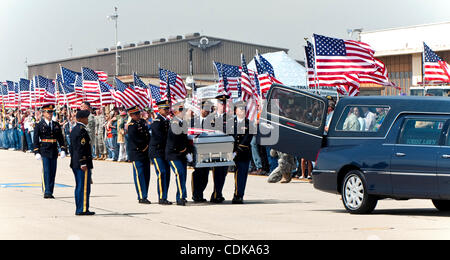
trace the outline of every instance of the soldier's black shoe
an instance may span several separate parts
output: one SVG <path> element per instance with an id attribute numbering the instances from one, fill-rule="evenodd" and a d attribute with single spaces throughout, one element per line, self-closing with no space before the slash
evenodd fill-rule
<path id="1" fill-rule="evenodd" d="M 239 197 L 234 197 L 232 201 L 232 204 L 244 204 L 243 198 Z"/>
<path id="2" fill-rule="evenodd" d="M 205 203 L 208 201 L 206 199 L 202 198 L 193 198 L 194 203 Z"/>
<path id="3" fill-rule="evenodd" d="M 184 200 L 181 200 L 177 201 L 177 205 L 180 206 L 186 206 L 187 201 L 183 199 Z"/>
<path id="4" fill-rule="evenodd" d="M 147 204 L 148 205 L 152 203 L 147 199 L 141 199 L 143 200 L 139 200 L 139 204 Z"/>
<path id="5" fill-rule="evenodd" d="M 52 195 L 46 194 L 44 195 L 44 199 L 54 199 L 56 198 Z"/>
<path id="6" fill-rule="evenodd" d="M 93 212 L 87 211 L 88 212 L 76 213 L 76 216 L 92 216 L 96 214 L 97 213 Z"/>
<path id="7" fill-rule="evenodd" d="M 224 197 L 220 197 L 216 198 L 212 197 L 210 201 L 212 203 L 216 204 L 220 204 L 224 202 L 225 200 L 225 198 Z"/>
<path id="8" fill-rule="evenodd" d="M 173 203 L 169 201 L 164 199 L 165 200 L 159 200 L 159 204 L 162 205 L 172 205 Z"/>

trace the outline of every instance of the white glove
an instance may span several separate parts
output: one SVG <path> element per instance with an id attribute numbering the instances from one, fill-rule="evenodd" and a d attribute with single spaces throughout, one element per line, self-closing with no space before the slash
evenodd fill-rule
<path id="1" fill-rule="evenodd" d="M 36 154 L 35 156 L 36 160 L 40 161 L 41 159 L 42 161 L 42 158 L 40 154 Z"/>
<path id="2" fill-rule="evenodd" d="M 233 154 L 232 160 L 234 160 L 236 158 L 237 154 L 235 151 Z"/>
<path id="3" fill-rule="evenodd" d="M 66 153 L 63 151 L 61 151 L 60 155 L 61 159 L 67 158 L 66 157 Z"/>
<path id="4" fill-rule="evenodd" d="M 188 162 L 191 163 L 193 162 L 193 155 L 191 154 L 187 154 L 186 157 Z"/>

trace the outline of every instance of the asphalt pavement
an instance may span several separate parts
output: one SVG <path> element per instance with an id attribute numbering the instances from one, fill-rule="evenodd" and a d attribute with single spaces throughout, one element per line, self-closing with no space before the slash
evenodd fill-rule
<path id="1" fill-rule="evenodd" d="M 267 184 L 267 177 L 249 176 L 245 205 L 231 205 L 234 189 L 234 174 L 229 174 L 224 190 L 224 194 L 227 201 L 221 205 L 189 203 L 187 207 L 157 205 L 156 174 L 152 168 L 150 191 L 151 205 L 141 205 L 137 203 L 137 197 L 133 181 L 131 164 L 99 161 L 95 161 L 91 199 L 91 210 L 98 214 L 92 217 L 75 217 L 74 186 L 75 182 L 73 174 L 69 166 L 70 159 L 59 160 L 55 192 L 56 200 L 43 200 L 41 192 L 42 163 L 34 159 L 32 154 L 0 150 L 0 239 L 51 239 L 64 240 L 93 239 L 208 240 L 253 240 L 346 239 L 379 240 L 393 239 L 397 240 L 422 239 L 450 239 L 450 213 L 439 213 L 428 200 L 395 201 L 391 200 L 380 201 L 374 214 L 358 216 L 346 213 L 339 196 L 316 191 L 310 183 L 295 180 L 289 184 Z M 175 201 L 176 185 L 172 174 L 169 200 Z M 189 197 L 191 200 L 191 178 L 192 170 L 189 170 L 187 185 Z M 213 188 L 211 176 L 205 197 L 210 197 Z"/>

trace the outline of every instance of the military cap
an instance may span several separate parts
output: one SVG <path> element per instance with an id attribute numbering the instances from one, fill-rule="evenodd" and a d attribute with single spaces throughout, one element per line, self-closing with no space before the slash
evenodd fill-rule
<path id="1" fill-rule="evenodd" d="M 42 111 L 51 113 L 55 111 L 55 106 L 52 104 L 47 104 L 49 105 L 44 105 L 41 109 Z"/>
<path id="2" fill-rule="evenodd" d="M 211 109 L 211 108 L 213 105 L 214 104 L 210 101 L 206 100 L 207 101 L 203 101 L 202 104 L 202 109 L 207 108 Z"/>
<path id="3" fill-rule="evenodd" d="M 158 106 L 158 109 L 166 109 L 170 108 L 170 104 L 168 100 L 164 100 L 166 101 L 161 101 L 155 104 Z"/>
<path id="4" fill-rule="evenodd" d="M 77 112 L 76 117 L 78 119 L 88 118 L 90 114 L 90 111 L 86 110 L 81 110 Z"/>
<path id="5" fill-rule="evenodd" d="M 230 99 L 230 96 L 229 96 L 225 94 L 220 94 L 222 95 L 219 95 L 215 98 L 218 100 L 224 102 L 229 99 Z"/>
<path id="6" fill-rule="evenodd" d="M 126 111 L 130 114 L 140 113 L 141 111 L 141 110 L 138 106 L 134 106 L 130 108 Z"/>
<path id="7" fill-rule="evenodd" d="M 245 109 L 247 105 L 246 102 L 242 101 L 237 101 L 239 102 L 234 103 L 234 106 L 237 108 L 241 108 Z"/>

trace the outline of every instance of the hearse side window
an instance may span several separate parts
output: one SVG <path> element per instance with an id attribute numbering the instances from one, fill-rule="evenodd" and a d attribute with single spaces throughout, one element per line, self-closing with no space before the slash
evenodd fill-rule
<path id="1" fill-rule="evenodd" d="M 315 128 L 319 128 L 322 123 L 323 112 L 325 108 L 325 103 L 321 100 L 308 96 L 297 93 L 296 92 L 278 88 L 275 88 L 272 92 L 270 102 L 276 102 L 277 106 L 276 106 L 279 110 L 279 116 L 286 119 L 304 124 L 309 125 Z M 278 111 L 267 111 L 270 113 L 275 113 Z M 271 109 L 271 104 L 269 104 L 268 108 Z"/>
<path id="2" fill-rule="evenodd" d="M 439 141 L 445 124 L 445 120 L 441 120 L 423 119 L 406 119 L 402 127 L 402 131 L 400 135 L 398 143 L 408 145 L 439 145 Z"/>
<path id="3" fill-rule="evenodd" d="M 386 117 L 390 110 L 390 107 L 364 106 L 357 105 L 353 106 L 347 106 L 344 111 L 337 126 L 337 131 L 354 132 L 370 132 L 375 133 L 379 131 L 383 124 Z"/>

